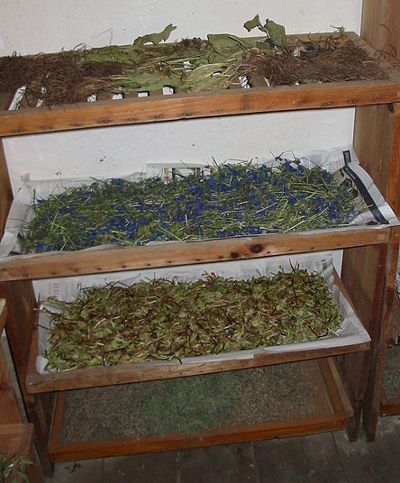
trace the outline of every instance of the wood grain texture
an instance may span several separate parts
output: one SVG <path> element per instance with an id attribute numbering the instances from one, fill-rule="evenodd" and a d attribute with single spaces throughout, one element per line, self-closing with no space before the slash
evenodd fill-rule
<path id="1" fill-rule="evenodd" d="M 395 81 L 360 81 L 354 82 L 268 88 L 234 89 L 216 93 L 186 94 L 177 94 L 173 96 L 156 96 L 152 98 L 130 98 L 123 100 L 76 104 L 71 107 L 59 106 L 44 110 L 34 108 L 25 109 L 20 112 L 5 112 L 0 114 L 0 135 L 5 137 L 18 135 L 120 125 L 125 125 L 185 119 L 295 110 L 346 107 L 361 105 L 386 104 L 400 101 L 400 85 Z"/>
<path id="2" fill-rule="evenodd" d="M 394 64 L 396 60 L 400 60 L 400 30 L 398 26 L 398 20 L 400 17 L 400 3 L 395 0 L 363 0 L 361 31 L 361 37 L 368 42 L 371 47 L 382 54 Z"/>
<path id="3" fill-rule="evenodd" d="M 10 456 L 14 454 L 25 455 L 29 453 L 33 437 L 33 426 L 29 424 L 9 423 L 11 424 L 0 424 L 0 447 L 4 450 L 6 454 Z"/>
<path id="4" fill-rule="evenodd" d="M 5 325 L 7 317 L 7 310 L 6 303 L 5 299 L 1 299 L 0 297 L 0 336 L 2 335 Z"/>
<path id="5" fill-rule="evenodd" d="M 171 362 L 124 365 L 112 367 L 99 367 L 79 369 L 65 372 L 40 374 L 36 373 L 29 373 L 26 378 L 26 387 L 30 394 L 94 387 L 99 387 L 113 385 L 190 376 L 251 368 L 283 363 L 307 360 L 322 357 L 327 357 L 357 351 L 364 351 L 368 349 L 368 343 L 363 343 L 358 345 L 325 349 L 294 351 L 285 353 L 265 354 L 249 359 L 235 359 L 216 362 L 181 364 L 175 361 Z"/>
<path id="6" fill-rule="evenodd" d="M 4 150 L 2 139 L 0 137 L 0 240 L 2 237 L 4 232 L 4 228 L 11 205 L 13 197 L 10 179 L 5 155 Z"/>
<path id="7" fill-rule="evenodd" d="M 13 388 L 11 380 L 9 375 L 7 363 L 1 347 L 0 348 L 0 424 L 11 423 L 23 423 L 23 418 L 20 412 L 16 395 Z"/>
<path id="8" fill-rule="evenodd" d="M 222 240 L 215 240 L 192 242 L 176 242 L 154 245 L 69 252 L 58 252 L 29 255 L 13 256 L 0 261 L 0 281 L 6 281 L 74 276 L 82 274 L 113 272 L 158 267 L 163 267 L 264 257 L 286 254 L 313 252 L 350 247 L 386 243 L 389 239 L 392 229 L 400 235 L 400 227 L 389 227 L 381 229 L 368 228 L 362 229 L 345 229 L 327 230 L 321 233 L 305 232 L 301 233 L 259 235 L 255 237 L 233 238 Z"/>

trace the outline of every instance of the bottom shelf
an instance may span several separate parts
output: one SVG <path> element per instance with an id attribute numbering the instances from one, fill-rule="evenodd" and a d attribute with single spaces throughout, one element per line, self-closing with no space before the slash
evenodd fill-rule
<path id="1" fill-rule="evenodd" d="M 289 436 L 340 429 L 346 425 L 347 420 L 353 413 L 334 363 L 333 359 L 321 359 L 316 361 L 309 361 L 185 378 L 62 392 L 58 394 L 48 452 L 53 461 L 64 461 L 216 445 Z"/>
<path id="2" fill-rule="evenodd" d="M 385 360 L 385 365 L 383 387 L 380 411 L 382 416 L 399 415 L 400 413 L 400 346 L 389 346 L 386 351 Z"/>

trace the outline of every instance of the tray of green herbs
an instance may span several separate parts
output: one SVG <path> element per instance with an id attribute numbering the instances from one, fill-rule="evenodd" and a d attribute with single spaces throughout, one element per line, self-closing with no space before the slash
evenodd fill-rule
<path id="1" fill-rule="evenodd" d="M 88 185 L 69 188 L 59 194 L 54 194 L 42 199 L 35 199 L 32 205 L 33 217 L 24 227 L 22 242 L 25 251 L 41 252 L 59 250 L 77 250 L 105 244 L 114 244 L 122 246 L 147 244 L 151 242 L 200 240 L 204 239 L 254 235 L 266 233 L 316 230 L 346 226 L 364 209 L 357 192 L 351 182 L 338 182 L 335 175 L 318 166 L 307 168 L 296 162 L 281 159 L 279 166 L 257 165 L 250 162 L 218 165 L 207 175 L 201 173 L 175 177 L 166 185 L 161 178 L 143 178 L 137 181 L 130 181 L 118 178 L 105 181 L 97 180 Z"/>
<path id="2" fill-rule="evenodd" d="M 273 276 L 259 276 L 244 280 L 227 279 L 213 274 L 203 276 L 200 280 L 188 282 L 160 278 L 136 283 L 130 286 L 113 283 L 109 283 L 102 287 L 81 288 L 76 298 L 71 303 L 52 300 L 46 311 L 50 313 L 51 320 L 45 357 L 48 361 L 48 369 L 67 370 L 95 366 L 109 366 L 151 360 L 182 360 L 189 357 L 221 354 L 272 346 L 313 341 L 328 337 L 335 337 L 343 318 L 322 275 L 298 268 L 294 268 L 289 272 L 280 271 Z"/>
<path id="3" fill-rule="evenodd" d="M 138 92 L 156 92 L 167 86 L 175 92 L 193 92 L 210 91 L 252 85 L 252 75 L 268 79 L 268 85 L 293 85 L 297 84 L 374 79 L 384 79 L 388 77 L 380 67 L 378 62 L 340 28 L 329 36 L 309 38 L 306 42 L 299 41 L 289 42 L 284 27 L 269 19 L 263 23 L 257 15 L 243 25 L 248 33 L 254 29 L 261 31 L 263 38 L 242 38 L 226 33 L 208 34 L 207 39 L 191 38 L 172 43 L 164 44 L 176 27 L 170 23 L 160 32 L 137 37 L 131 45 L 110 45 L 100 48 L 91 48 L 83 44 L 72 50 L 58 53 L 27 56 L 14 55 L 0 58 L 0 92 L 14 92 L 24 86 L 24 103 L 30 107 L 44 106 L 85 101 L 92 96 L 118 94 L 123 96 Z M 15 106 L 19 109 L 20 101 L 14 101 Z"/>

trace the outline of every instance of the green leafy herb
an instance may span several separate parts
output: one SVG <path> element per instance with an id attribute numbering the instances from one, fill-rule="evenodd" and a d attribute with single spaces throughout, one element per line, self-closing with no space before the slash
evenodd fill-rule
<path id="1" fill-rule="evenodd" d="M 28 467 L 32 465 L 32 461 L 22 456 L 12 456 L 10 457 L 4 454 L 4 453 L 0 448 L 0 483 L 17 483 L 17 481 L 23 481 L 29 483 L 28 477 L 26 472 Z"/>
<path id="2" fill-rule="evenodd" d="M 164 30 L 158 33 L 153 33 L 138 37 L 134 40 L 133 45 L 136 47 L 142 47 L 147 43 L 151 43 L 155 45 L 159 44 L 159 43 L 168 39 L 170 35 L 177 27 L 172 24 L 168 24 L 164 29 Z"/>
<path id="3" fill-rule="evenodd" d="M 102 288 L 87 288 L 81 290 L 76 300 L 69 302 L 53 302 L 62 312 L 51 312 L 52 321 L 46 355 L 49 361 L 49 367 L 62 370 L 101 365 L 106 366 L 146 360 L 167 360 L 237 351 L 267 346 L 293 343 L 314 340 L 327 336 L 333 336 L 340 325 L 341 317 L 323 278 L 318 274 L 311 274 L 304 270 L 294 269 L 289 273 L 280 272 L 271 278 L 262 276 L 246 280 L 229 280 L 211 274 L 200 280 L 191 283 L 163 280 L 143 281 L 129 287 L 110 284 Z"/>

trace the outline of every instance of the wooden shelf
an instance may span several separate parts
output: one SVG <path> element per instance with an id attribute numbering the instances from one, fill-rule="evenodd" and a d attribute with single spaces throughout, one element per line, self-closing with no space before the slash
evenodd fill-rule
<path id="1" fill-rule="evenodd" d="M 316 252 L 368 245 L 378 245 L 388 243 L 392 233 L 397 239 L 400 235 L 400 226 L 389 226 L 379 229 L 373 227 L 337 229 L 316 233 L 310 232 L 283 234 L 271 234 L 248 237 L 192 242 L 175 242 L 137 247 L 93 249 L 70 252 L 58 252 L 29 255 L 21 255 L 0 259 L 0 281 L 6 281 L 49 278 L 140 269 L 237 260 L 242 259 L 308 252 Z"/>
<path id="2" fill-rule="evenodd" d="M 68 393 L 58 394 L 49 446 L 50 457 L 54 461 L 65 461 L 166 450 L 200 447 L 297 435 L 341 429 L 345 426 L 348 419 L 353 413 L 334 363 L 332 359 L 323 360 L 304 363 L 308 369 L 308 373 L 315 387 L 313 403 L 315 407 L 315 413 L 308 417 L 298 418 L 294 408 L 294 414 L 289 418 L 243 426 L 236 426 L 223 427 L 207 431 L 185 434 L 174 433 L 163 436 L 151 436 L 134 439 L 123 438 L 119 439 L 85 441 L 84 434 L 79 442 L 64 442 L 62 438 L 62 427 L 69 424 L 64 418 L 64 406 Z M 112 414 L 106 415 L 112 417 Z"/>
<path id="3" fill-rule="evenodd" d="M 4 450 L 7 455 L 11 456 L 16 454 L 21 455 L 29 455 L 33 438 L 33 424 L 18 423 L 16 424 L 0 424 L 0 447 Z"/>
<path id="4" fill-rule="evenodd" d="M 323 340 L 312 346 L 306 343 L 295 346 L 291 351 L 290 346 L 276 346 L 263 349 L 248 350 L 230 354 L 228 353 L 210 358 L 196 357 L 187 360 L 177 361 L 155 361 L 107 367 L 91 367 L 67 371 L 38 373 L 36 369 L 36 361 L 38 354 L 38 331 L 36 327 L 32 334 L 29 362 L 26 379 L 26 388 L 29 393 L 39 393 L 96 387 L 174 378 L 244 369 L 335 356 L 368 350 L 370 345 L 368 333 L 360 330 L 348 339 L 339 337 L 333 339 L 335 343 L 326 344 Z M 335 284 L 351 305 L 350 299 L 345 288 L 337 274 L 334 271 Z"/>
<path id="5" fill-rule="evenodd" d="M 256 87 L 245 89 L 232 89 L 194 94 L 152 95 L 146 98 L 131 97 L 121 100 L 109 100 L 71 105 L 63 105 L 50 108 L 26 108 L 15 111 L 4 111 L 0 113 L 0 136 L 10 136 L 87 128 L 144 123 L 185 119 L 293 110 L 358 106 L 384 104 L 400 101 L 400 73 L 379 56 L 370 46 L 354 33 L 346 33 L 346 37 L 353 40 L 377 60 L 387 75 L 387 80 L 377 80 L 340 82 L 276 87 Z M 6 107 L 13 94 L 2 94 L 0 104 Z M 308 41 L 311 35 L 303 36 L 288 36 L 292 41 L 304 36 Z M 328 34 L 313 34 L 314 38 L 319 39 Z"/>
<path id="6" fill-rule="evenodd" d="M 360 357 L 356 354 L 343 356 L 343 377 L 355 414 L 350 436 L 356 439 L 362 411 L 367 437 L 372 439 L 375 431 L 379 400 L 376 396 L 382 363 L 382 341 L 389 315 L 400 228 L 390 226 L 380 229 L 370 227 L 309 233 L 273 234 L 254 237 L 154 245 L 138 247 L 18 256 L 0 260 L 0 287 L 6 296 L 9 313 L 8 334 L 29 417 L 35 422 L 37 449 L 46 471 L 50 472 L 47 448 L 53 394 L 37 393 L 176 377 L 324 357 L 311 363 L 319 377 L 318 395 L 325 410 L 306 420 L 293 415 L 293 419 L 267 423 L 249 427 L 229 427 L 193 435 L 168 435 L 163 438 L 89 442 L 63 443 L 60 438 L 64 411 L 64 394 L 59 394 L 49 447 L 51 456 L 56 461 L 219 444 L 301 434 L 343 428 L 352 412 L 335 366 L 328 356 L 366 350 L 367 345 L 274 355 L 264 355 L 258 360 L 193 365 L 189 368 L 173 363 L 128 367 L 94 368 L 40 375 L 35 372 L 36 332 L 34 328 L 36 300 L 30 280 L 157 267 L 173 266 L 348 248 L 344 251 L 343 279 L 363 323 L 370 333 L 374 349 Z M 344 82 L 277 87 L 268 87 L 256 82 L 249 88 L 193 94 L 178 93 L 166 96 L 151 92 L 148 98 L 131 97 L 121 100 L 107 100 L 48 108 L 22 108 L 17 111 L 6 111 L 14 93 L 0 93 L 0 137 L 39 133 L 78 130 L 89 128 L 280 111 L 365 106 L 357 110 L 354 144 L 362 164 L 395 212 L 399 212 L 398 182 L 399 178 L 398 150 L 400 131 L 400 73 L 383 59 L 379 62 L 387 75 L 387 80 Z M 5 221 L 12 199 L 5 155 L 0 149 L 0 226 Z M 380 57 L 369 45 L 354 34 L 346 34 L 376 58 Z M 386 2 L 364 0 L 364 8 L 374 12 Z"/>

